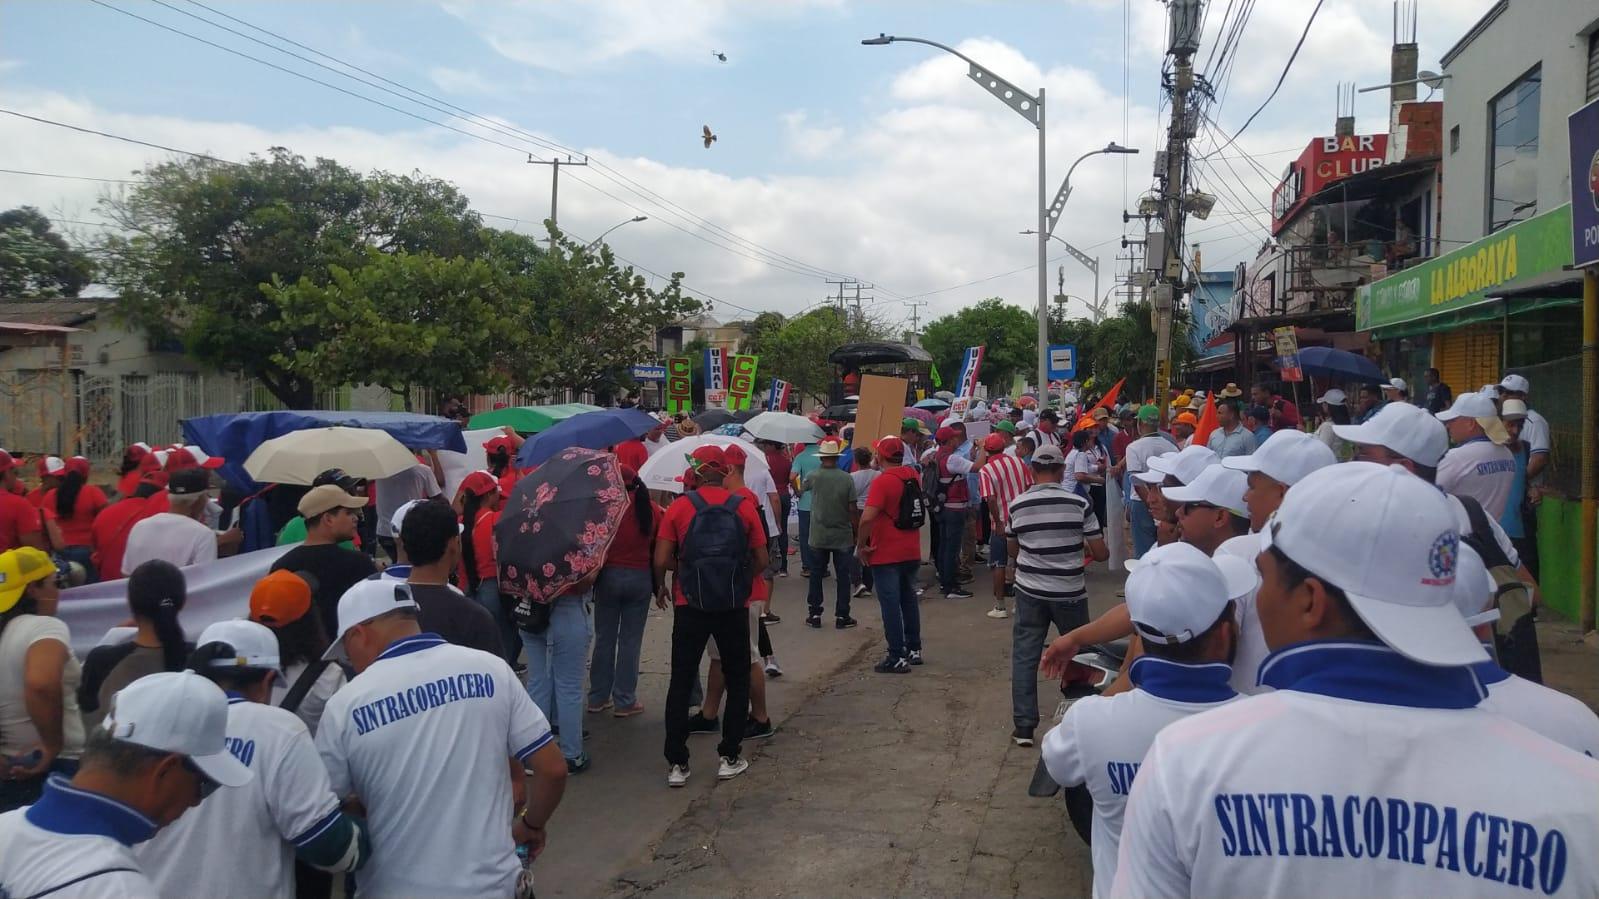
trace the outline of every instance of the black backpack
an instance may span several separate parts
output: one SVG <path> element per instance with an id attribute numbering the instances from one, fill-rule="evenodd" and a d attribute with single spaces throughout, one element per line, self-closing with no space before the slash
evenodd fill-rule
<path id="1" fill-rule="evenodd" d="M 744 497 L 733 495 L 719 505 L 711 505 L 696 490 L 687 495 L 695 510 L 682 541 L 676 577 L 689 607 L 716 613 L 743 607 L 751 593 L 754 573 L 749 550 L 749 534 L 737 510 Z"/>
<path id="2" fill-rule="evenodd" d="M 895 528 L 902 530 L 918 530 L 925 525 L 927 518 L 927 503 L 920 484 L 915 478 L 905 478 L 898 508 L 893 521 Z M 932 468 L 936 475 L 936 467 Z"/>
<path id="3" fill-rule="evenodd" d="M 918 489 L 918 495 L 921 499 L 924 507 L 924 519 L 926 513 L 936 514 L 942 511 L 947 497 L 948 484 L 943 479 L 939 460 L 936 456 L 922 467 Z M 899 525 L 902 529 L 918 528 L 922 525 L 918 524 L 913 526 Z"/>

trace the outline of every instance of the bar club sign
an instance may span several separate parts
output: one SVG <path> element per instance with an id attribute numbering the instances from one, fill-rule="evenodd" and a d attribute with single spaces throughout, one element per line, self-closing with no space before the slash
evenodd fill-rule
<path id="1" fill-rule="evenodd" d="M 1321 137 L 1312 140 L 1297 160 L 1291 163 L 1273 194 L 1272 210 L 1273 218 L 1272 233 L 1277 235 L 1295 215 L 1307 200 L 1323 189 L 1344 178 L 1369 171 L 1384 164 L 1388 142 L 1388 134 Z"/>

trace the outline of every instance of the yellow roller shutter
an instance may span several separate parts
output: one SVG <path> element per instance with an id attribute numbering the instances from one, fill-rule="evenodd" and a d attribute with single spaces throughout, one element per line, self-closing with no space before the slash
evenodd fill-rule
<path id="1" fill-rule="evenodd" d="M 1439 370 L 1442 382 L 1450 386 L 1456 394 L 1476 390 L 1486 384 L 1497 383 L 1501 376 L 1501 326 L 1497 321 L 1466 326 L 1452 331 L 1433 335 L 1432 365 Z"/>

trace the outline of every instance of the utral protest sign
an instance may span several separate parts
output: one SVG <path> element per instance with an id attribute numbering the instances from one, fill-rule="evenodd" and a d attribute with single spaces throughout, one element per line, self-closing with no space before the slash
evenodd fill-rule
<path id="1" fill-rule="evenodd" d="M 1558 208 L 1510 226 L 1456 250 L 1356 290 L 1356 330 L 1367 330 L 1395 325 L 1435 315 L 1465 309 L 1487 301 L 1493 290 L 1521 278 L 1559 270 L 1572 263 L 1572 206 L 1565 203 Z"/>
<path id="2" fill-rule="evenodd" d="M 1599 264 L 1599 99 L 1571 113 L 1568 119 L 1570 161 L 1572 234 L 1571 239 L 1574 266 L 1582 267 Z"/>

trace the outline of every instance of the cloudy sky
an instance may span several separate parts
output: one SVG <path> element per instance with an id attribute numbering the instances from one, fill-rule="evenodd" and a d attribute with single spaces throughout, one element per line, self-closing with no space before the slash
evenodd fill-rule
<path id="1" fill-rule="evenodd" d="M 949 43 L 1026 90 L 1047 87 L 1049 195 L 1074 158 L 1113 139 L 1143 149 L 1137 157 L 1095 157 L 1083 163 L 1057 235 L 1102 262 L 1101 292 L 1111 289 L 1126 208 L 1151 184 L 1166 8 L 1159 0 L 1041 0 L 1008 2 L 795 0 L 447 0 L 440 2 L 237 2 L 222 0 L 7 0 L 0 1 L 0 108 L 234 161 L 276 145 L 362 169 L 417 170 L 455 182 L 493 225 L 538 231 L 550 210 L 550 166 L 526 164 L 527 155 L 588 154 L 591 166 L 561 171 L 561 226 L 585 240 L 634 215 L 649 216 L 608 238 L 618 255 L 654 272 L 680 271 L 724 321 L 770 308 L 792 314 L 825 300 L 828 280 L 849 276 L 873 283 L 874 311 L 888 322 L 908 321 L 914 299 L 924 321 L 992 295 L 1030 307 L 1036 295 L 1035 243 L 1016 232 L 1035 224 L 1036 134 L 1020 117 L 970 82 L 961 61 L 923 45 L 860 46 L 859 39 L 886 31 Z M 1264 233 L 1269 183 L 1312 137 L 1332 132 L 1337 84 L 1387 82 L 1392 9 L 1390 0 L 1323 0 L 1308 38 L 1277 96 L 1237 142 L 1196 173 L 1200 185 L 1222 198 L 1210 220 L 1189 225 L 1206 269 L 1225 269 L 1254 254 Z M 1270 0 L 1252 9 L 1199 150 L 1226 139 L 1270 93 L 1317 0 Z M 164 152 L 0 114 L 0 170 L 122 180 Z M 82 236 L 96 230 L 96 198 L 116 183 L 0 172 L 0 207 L 35 204 Z M 1429 68 L 1493 2 L 1489 0 L 1418 0 L 1421 67 Z M 1063 265 L 1068 295 L 1092 294 L 1090 273 L 1052 244 L 1049 282 Z M 1386 131 L 1386 94 L 1358 94 L 1358 132 Z M 1199 68 L 1204 72 L 1226 10 L 1238 4 L 1209 0 Z M 279 52 L 289 50 L 380 85 L 392 94 Z M 709 151 L 698 140 L 705 124 L 720 136 Z"/>

